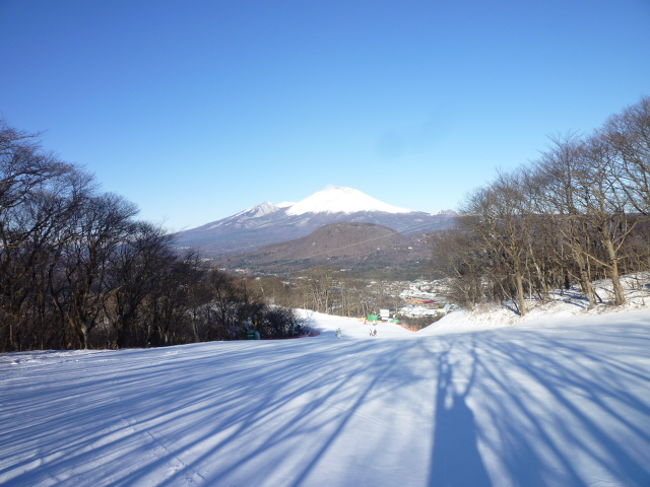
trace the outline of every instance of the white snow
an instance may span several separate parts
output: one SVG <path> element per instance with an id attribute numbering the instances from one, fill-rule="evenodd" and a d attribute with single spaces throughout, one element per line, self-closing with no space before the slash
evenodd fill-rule
<path id="1" fill-rule="evenodd" d="M 291 340 L 218 342 L 163 348 L 114 351 L 28 352 L 0 355 L 0 485 L 15 486 L 345 486 L 504 486 L 650 486 L 650 314 L 646 308 L 613 313 L 548 314 L 506 328 L 464 333 L 429 335 L 441 321 L 425 332 L 412 333 L 393 325 L 377 324 L 378 337 L 369 337 L 370 326 L 357 320 L 300 311 L 323 331 L 318 337 Z M 460 313 L 451 313 L 460 328 L 481 329 L 481 324 L 468 325 Z"/>
<path id="2" fill-rule="evenodd" d="M 296 204 L 295 202 L 281 202 L 274 205 L 278 207 L 279 208 L 287 208 L 292 206 Z"/>
<path id="3" fill-rule="evenodd" d="M 456 311 L 448 314 L 438 321 L 418 332 L 423 335 L 435 335 L 476 331 L 526 325 L 535 327 L 540 326 L 548 326 L 549 322 L 560 320 L 570 320 L 578 322 L 584 319 L 590 320 L 589 316 L 617 314 L 624 310 L 645 309 L 650 315 L 650 272 L 642 272 L 623 276 L 621 280 L 627 303 L 622 307 L 617 308 L 605 304 L 613 299 L 613 287 L 609 279 L 594 282 L 594 290 L 603 302 L 592 309 L 588 309 L 588 303 L 577 286 L 563 291 L 557 290 L 550 294 L 548 302 L 543 303 L 530 298 L 527 303 L 529 310 L 524 316 L 519 316 L 514 310 L 514 304 L 507 306 L 492 304 L 479 305 L 474 311 Z"/>
<path id="4" fill-rule="evenodd" d="M 385 338 L 390 337 L 403 337 L 412 336 L 412 332 L 396 324 L 390 323 L 380 323 L 364 322 L 357 318 L 351 318 L 329 315 L 308 310 L 297 310 L 300 317 L 309 321 L 315 324 L 314 326 L 320 330 L 323 335 L 328 336 L 335 336 L 337 328 L 340 332 L 342 338 L 375 338 L 370 336 L 370 330 L 377 330 L 377 336 Z"/>
<path id="5" fill-rule="evenodd" d="M 333 186 L 328 186 L 323 190 L 319 191 L 291 206 L 287 211 L 287 215 L 301 215 L 307 213 L 351 213 L 367 211 L 376 211 L 396 214 L 413 212 L 413 210 L 398 207 L 385 203 L 367 195 L 360 191 L 349 187 Z"/>
<path id="6" fill-rule="evenodd" d="M 278 205 L 269 202 L 264 202 L 255 206 L 242 211 L 228 218 L 242 217 L 255 218 L 261 217 L 277 211 L 282 208 Z"/>
<path id="7" fill-rule="evenodd" d="M 253 207 L 244 210 L 224 219 L 220 220 L 215 223 L 205 227 L 203 229 L 207 231 L 211 230 L 234 223 L 240 223 L 247 220 L 259 218 L 278 211 L 287 206 L 283 206 L 269 202 L 264 202 Z"/>

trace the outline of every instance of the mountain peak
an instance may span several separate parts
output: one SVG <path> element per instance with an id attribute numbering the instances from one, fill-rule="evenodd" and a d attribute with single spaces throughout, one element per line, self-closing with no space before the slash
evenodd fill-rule
<path id="1" fill-rule="evenodd" d="M 283 207 L 272 203 L 267 201 L 242 211 L 228 218 L 238 218 L 242 217 L 247 218 L 256 218 L 261 217 L 279 210 Z"/>
<path id="2" fill-rule="evenodd" d="M 338 186 L 327 186 L 326 188 L 313 194 L 288 208 L 287 215 L 301 215 L 307 213 L 344 213 L 348 214 L 352 213 L 370 211 L 382 212 L 395 214 L 402 213 L 411 213 L 413 210 L 393 206 L 378 200 L 360 191 L 353 188 Z"/>

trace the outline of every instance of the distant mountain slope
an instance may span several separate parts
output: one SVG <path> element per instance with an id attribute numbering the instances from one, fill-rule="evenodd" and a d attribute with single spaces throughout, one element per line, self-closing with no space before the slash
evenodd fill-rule
<path id="1" fill-rule="evenodd" d="M 431 251 L 427 237 L 423 235 L 403 235 L 387 227 L 368 223 L 343 222 L 323 226 L 305 237 L 277 244 L 270 245 L 257 250 L 241 254 L 224 256 L 217 261 L 219 265 L 228 269 L 246 269 L 252 272 L 266 272 L 279 273 L 300 270 L 320 265 L 329 265 L 348 268 L 358 271 L 363 271 L 385 268 L 397 268 L 401 266 L 418 264 L 427 260 Z"/>
<path id="2" fill-rule="evenodd" d="M 368 223 L 384 226 L 403 234 L 418 234 L 448 228 L 454 225 L 456 215 L 452 212 L 433 214 L 400 208 L 384 203 L 353 188 L 329 187 L 297 203 L 288 203 L 276 204 L 266 202 L 226 218 L 175 234 L 177 248 L 182 249 L 192 248 L 198 250 L 203 256 L 212 257 L 255 250 L 267 245 L 301 238 L 326 225 L 343 222 Z"/>

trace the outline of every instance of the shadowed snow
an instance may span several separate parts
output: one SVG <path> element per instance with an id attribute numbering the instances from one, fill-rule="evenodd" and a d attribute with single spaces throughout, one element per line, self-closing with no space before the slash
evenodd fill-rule
<path id="1" fill-rule="evenodd" d="M 634 311 L 609 315 L 559 318 L 552 322 L 483 332 L 428 336 L 378 325 L 379 337 L 369 337 L 367 324 L 314 314 L 311 319 L 325 331 L 320 337 L 279 341 L 218 342 L 144 350 L 13 353 L 0 356 L 0 484 L 15 486 L 180 486 L 195 485 L 254 486 L 573 486 L 650 486 L 650 312 Z M 335 338 L 335 329 L 342 328 L 342 338 Z"/>

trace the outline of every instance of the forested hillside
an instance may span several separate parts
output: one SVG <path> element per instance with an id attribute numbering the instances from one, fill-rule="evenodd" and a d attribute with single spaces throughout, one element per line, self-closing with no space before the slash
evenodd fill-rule
<path id="1" fill-rule="evenodd" d="M 161 229 L 138 219 L 135 206 L 117 195 L 101 192 L 91 176 L 43 151 L 35 138 L 1 123 L 0 128 L 0 352 L 30 349 L 146 346 L 167 345 L 209 340 L 242 338 L 253 328 L 268 337 L 294 336 L 303 332 L 291 312 L 280 308 L 269 309 L 261 299 L 251 294 L 244 281 L 204 267 L 195 255 L 180 256 L 172 249 L 170 237 Z"/>
<path id="2" fill-rule="evenodd" d="M 593 308 L 601 298 L 594 293 L 593 280 L 611 278 L 613 292 L 610 301 L 617 306 L 625 302 L 621 274 L 650 269 L 650 98 L 646 97 L 613 118 L 589 137 L 567 136 L 553 139 L 553 144 L 535 163 L 510 173 L 499 174 L 494 181 L 471 194 L 464 205 L 458 228 L 438 234 L 434 244 L 437 269 L 451 276 L 449 296 L 461 305 L 472 305 L 486 301 L 513 301 L 521 315 L 526 313 L 526 299 L 532 297 L 545 301 L 551 290 L 578 284 Z"/>

